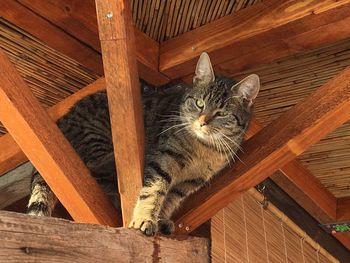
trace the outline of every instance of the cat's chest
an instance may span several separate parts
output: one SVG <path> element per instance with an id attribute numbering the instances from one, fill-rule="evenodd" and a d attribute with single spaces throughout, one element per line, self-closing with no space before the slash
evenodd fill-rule
<path id="1" fill-rule="evenodd" d="M 208 180 L 213 176 L 222 170 L 227 164 L 225 156 L 213 149 L 209 149 L 206 147 L 199 146 L 191 161 L 186 168 L 183 174 L 184 176 L 189 177 L 197 176 L 204 177 Z"/>

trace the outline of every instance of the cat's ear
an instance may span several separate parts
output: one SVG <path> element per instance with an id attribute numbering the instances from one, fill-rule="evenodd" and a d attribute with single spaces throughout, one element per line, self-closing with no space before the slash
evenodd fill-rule
<path id="1" fill-rule="evenodd" d="M 243 97 L 244 99 L 248 101 L 250 107 L 252 104 L 254 100 L 257 96 L 260 88 L 260 81 L 259 76 L 255 74 L 251 74 L 245 78 L 235 85 L 234 86 L 233 88 L 237 89 L 238 93 L 238 95 Z"/>
<path id="2" fill-rule="evenodd" d="M 203 52 L 200 56 L 199 60 L 198 60 L 193 81 L 194 84 L 206 85 L 215 80 L 215 77 L 211 62 L 210 61 L 209 55 L 205 52 Z"/>

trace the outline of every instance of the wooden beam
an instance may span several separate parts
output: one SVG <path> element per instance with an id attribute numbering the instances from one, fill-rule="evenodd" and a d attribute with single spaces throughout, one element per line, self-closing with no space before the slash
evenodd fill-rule
<path id="1" fill-rule="evenodd" d="M 190 237 L 180 237 L 176 238 L 156 237 L 151 238 L 145 236 L 140 232 L 130 229 L 105 227 L 96 225 L 78 224 L 66 220 L 43 217 L 36 217 L 15 213 L 0 211 L 0 254 L 3 260 L 10 262 L 74 262 L 78 263 L 93 262 L 99 263 L 106 262 L 167 262 L 171 263 L 180 262 L 189 262 L 196 263 L 209 262 L 209 242 L 206 238 Z"/>
<path id="2" fill-rule="evenodd" d="M 0 51 L 0 119 L 20 147 L 43 177 L 55 194 L 64 205 L 76 221 L 83 222 L 104 224 L 114 226 L 118 225 L 116 211 L 106 196 L 99 187 L 96 182 L 90 175 L 88 170 L 78 156 L 64 136 L 46 112 L 32 94 L 24 81 L 17 72 L 4 53 Z"/>
<path id="3" fill-rule="evenodd" d="M 124 226 L 127 226 L 131 220 L 134 206 L 142 186 L 143 173 L 144 143 L 144 133 L 142 107 L 138 76 L 137 74 L 135 52 L 135 41 L 131 19 L 131 14 L 127 0 L 120 1 L 108 0 L 96 0 L 99 28 L 108 98 L 114 148 L 114 152 L 116 160 L 118 177 L 118 183 L 120 195 L 123 220 Z"/>
<path id="4" fill-rule="evenodd" d="M 285 215 L 302 229 L 315 241 L 322 247 L 342 262 L 350 262 L 350 251 L 348 246 L 346 246 L 350 239 L 346 240 L 346 239 L 343 235 L 343 240 L 338 240 L 342 242 L 345 241 L 344 246 L 339 243 L 335 238 L 338 238 L 339 235 L 332 236 L 328 233 L 321 227 L 319 223 L 313 216 L 308 214 L 303 208 L 277 185 L 270 179 L 265 179 L 259 186 L 261 189 L 265 185 L 264 195 L 267 199 L 270 202 L 285 214 Z M 344 248 L 347 247 L 348 249 Z"/>
<path id="5" fill-rule="evenodd" d="M 278 119 L 243 144 L 244 154 L 240 156 L 241 161 L 237 161 L 237 163 L 221 175 L 214 179 L 209 188 L 203 189 L 197 193 L 185 203 L 184 207 L 176 221 L 177 231 L 181 233 L 192 230 L 210 218 L 217 212 L 224 207 L 241 193 L 256 185 L 299 155 L 305 151 L 310 146 L 318 141 L 324 136 L 339 126 L 350 118 L 350 68 L 347 68 L 312 94 L 285 113 Z"/>
<path id="6" fill-rule="evenodd" d="M 21 149 L 13 139 L 10 134 L 6 134 L 0 137 L 0 149 L 6 149 L 6 151 L 0 151 L 0 176 L 22 164 L 28 160 L 28 159 Z M 61 117 L 66 114 L 71 107 L 80 100 L 85 97 L 96 92 L 100 91 L 105 90 L 105 82 L 104 78 L 101 78 L 96 81 L 60 102 L 50 108 L 48 112 L 52 120 L 57 121 Z"/>
<path id="7" fill-rule="evenodd" d="M 216 72 L 225 74 L 229 76 L 263 63 L 269 63 L 279 58 L 294 54 L 303 50 L 313 48 L 342 39 L 350 36 L 350 0 L 337 1 L 329 0 L 322 1 L 314 0 L 301 2 L 297 0 L 267 0 L 220 19 L 162 43 L 160 50 L 160 71 L 171 78 L 182 77 L 192 73 L 199 55 L 204 51 L 208 52 Z"/>
<path id="8" fill-rule="evenodd" d="M 30 33 L 57 50 L 76 60 L 101 76 L 103 72 L 100 42 L 98 36 L 98 30 L 95 4 L 94 0 L 54 0 L 50 1 L 32 0 L 21 0 L 15 1 L 9 0 L 5 0 L 0 11 L 0 15 Z M 154 85 L 159 85 L 164 84 L 170 80 L 158 71 L 159 44 L 139 30 L 135 26 L 136 48 L 139 74 L 141 78 Z M 82 52 L 78 52 L 79 48 L 74 49 L 76 43 L 80 44 Z M 94 55 L 84 54 L 84 49 Z"/>
<path id="9" fill-rule="evenodd" d="M 290 162 L 279 169 L 280 172 L 275 173 L 271 177 L 272 180 L 295 200 L 300 205 L 320 222 L 323 223 L 331 222 L 336 220 L 336 207 L 337 201 L 334 195 L 329 192 L 311 172 L 307 170 L 299 160 L 295 159 Z M 251 122 L 250 127 L 246 134 L 246 138 L 247 140 L 263 128 L 254 117 Z"/>
<path id="10" fill-rule="evenodd" d="M 341 198 L 338 198 L 337 203 L 337 221 L 350 221 L 350 197 L 345 197 Z M 350 242 L 349 243 L 350 245 Z"/>

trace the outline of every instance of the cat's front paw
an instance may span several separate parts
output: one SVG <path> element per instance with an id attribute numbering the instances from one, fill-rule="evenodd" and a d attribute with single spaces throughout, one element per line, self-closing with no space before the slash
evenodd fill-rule
<path id="1" fill-rule="evenodd" d="M 137 220 L 138 219 L 133 219 L 129 225 L 129 228 L 132 228 L 141 230 L 145 235 L 150 236 L 154 236 L 158 231 L 158 223 L 152 220 L 141 219 Z"/>
<path id="2" fill-rule="evenodd" d="M 169 219 L 159 219 L 158 222 L 158 227 L 161 234 L 165 235 L 169 235 L 173 234 L 175 230 L 175 226 L 173 221 Z"/>

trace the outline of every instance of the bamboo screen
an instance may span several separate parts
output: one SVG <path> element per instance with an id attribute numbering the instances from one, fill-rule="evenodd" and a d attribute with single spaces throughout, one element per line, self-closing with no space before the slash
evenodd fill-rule
<path id="1" fill-rule="evenodd" d="M 212 246 L 212 263 L 250 262 L 254 263 L 267 262 L 273 262 L 277 263 L 286 262 L 304 263 L 311 262 L 319 263 L 334 262 L 339 262 L 297 226 L 275 207 L 271 203 L 265 210 L 261 204 L 262 196 L 254 189 L 251 190 L 222 210 L 212 219 L 211 224 Z"/>

